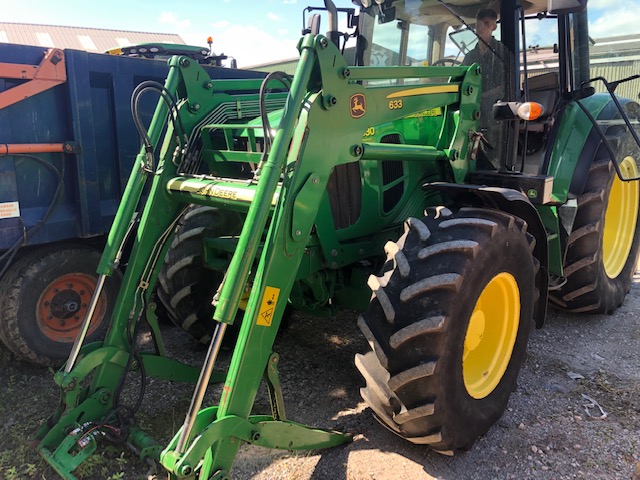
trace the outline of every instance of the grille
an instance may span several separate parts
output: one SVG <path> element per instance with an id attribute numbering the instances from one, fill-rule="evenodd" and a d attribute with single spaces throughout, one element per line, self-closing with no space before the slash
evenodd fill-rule
<path id="1" fill-rule="evenodd" d="M 382 178 L 383 188 L 395 181 L 403 177 L 404 173 L 404 168 L 402 162 L 394 161 L 382 161 Z M 386 213 L 390 212 L 400 201 L 404 192 L 404 182 L 401 182 L 383 191 L 383 211 Z M 399 134 L 388 134 L 381 138 L 380 143 L 401 144 L 401 138 Z"/>

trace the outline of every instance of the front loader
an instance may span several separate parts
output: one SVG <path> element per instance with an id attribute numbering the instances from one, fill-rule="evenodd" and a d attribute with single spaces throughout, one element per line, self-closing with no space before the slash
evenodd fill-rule
<path id="1" fill-rule="evenodd" d="M 327 0 L 331 20 L 328 36 L 317 34 L 317 20 L 299 42 L 300 59 L 293 78 L 276 72 L 260 80 L 211 80 L 202 68 L 185 57 L 172 57 L 165 85 L 154 85 L 161 98 L 148 131 L 137 121 L 143 142 L 99 267 L 100 280 L 82 330 L 87 331 L 103 282 L 117 267 L 125 244 L 134 244 L 105 341 L 86 344 L 81 333 L 65 366 L 54 376 L 61 393 L 60 406 L 37 432 L 38 450 L 62 477 L 72 479 L 74 470 L 104 441 L 126 441 L 143 457 L 160 463 L 172 478 L 228 479 L 241 442 L 289 450 L 327 448 L 349 441 L 351 435 L 298 424 L 286 417 L 273 345 L 286 307 L 329 316 L 341 307 L 362 310 L 358 323 L 372 350 L 354 360 L 367 383 L 360 393 L 382 424 L 406 439 L 445 454 L 470 447 L 503 413 L 525 357 L 529 331 L 544 322 L 548 300 L 573 311 L 610 312 L 623 302 L 638 254 L 638 141 L 638 105 L 613 94 L 619 83 L 603 81 L 608 93 L 597 95 L 586 77 L 580 83 L 573 40 L 587 39 L 582 1 L 562 9 L 512 0 L 500 2 L 501 39 L 510 53 L 503 96 L 494 100 L 491 113 L 483 112 L 483 68 L 445 59 L 447 29 L 461 30 L 484 4 L 476 2 L 359 2 L 355 50 L 348 54 L 337 33 L 336 8 Z M 196 384 L 184 422 L 168 445 L 161 445 L 136 425 L 135 413 L 142 401 L 147 377 Z M 559 72 L 529 78 L 526 56 L 518 51 L 529 20 L 555 21 L 561 33 Z M 173 320 L 209 346 L 201 370 L 167 357 L 157 321 L 158 300 Z M 240 324 L 228 371 L 216 371 L 216 361 L 227 329 Z M 424 59 L 409 55 L 412 31 L 423 32 L 431 31 Z M 257 415 L 251 411 L 262 379 L 267 384 L 272 412 Z M 123 387 L 135 376 L 142 390 L 133 406 L 124 404 Z M 218 405 L 202 404 L 208 385 L 223 382 Z M 390 27 L 400 31 L 396 50 L 386 38 L 377 43 L 376 30 Z M 138 341 L 142 329 L 152 332 L 153 349 Z M 146 184 L 150 193 L 140 203 Z M 211 321 L 208 304 L 216 306 Z"/>

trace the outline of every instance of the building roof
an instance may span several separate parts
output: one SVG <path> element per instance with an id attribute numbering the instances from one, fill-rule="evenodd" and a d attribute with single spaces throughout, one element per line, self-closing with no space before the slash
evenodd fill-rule
<path id="1" fill-rule="evenodd" d="M 611 37 L 593 39 L 594 44 L 590 46 L 590 55 L 597 57 L 628 57 L 640 55 L 640 35 L 636 34 L 631 35 L 626 35 Z"/>
<path id="2" fill-rule="evenodd" d="M 93 52 L 104 52 L 115 47 L 121 47 L 150 42 L 181 44 L 186 44 L 178 34 L 156 33 L 76 27 L 0 22 L 0 43 L 9 43 L 40 46 L 50 48 L 68 48 Z"/>

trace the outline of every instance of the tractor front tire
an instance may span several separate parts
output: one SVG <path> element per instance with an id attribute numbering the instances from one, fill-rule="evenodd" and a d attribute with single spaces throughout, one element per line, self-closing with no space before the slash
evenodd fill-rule
<path id="1" fill-rule="evenodd" d="M 622 303 L 629 290 L 636 267 L 640 243 L 640 223 L 637 218 L 640 201 L 640 186 L 638 181 L 624 182 L 620 180 L 605 150 L 601 147 L 589 171 L 584 191 L 578 198 L 578 206 L 572 231 L 569 236 L 567 252 L 564 263 L 564 275 L 567 281 L 557 290 L 550 291 L 551 304 L 561 309 L 577 313 L 599 313 L 612 314 Z M 626 157 L 619 166 L 630 177 L 638 177 L 638 171 L 633 157 Z"/>
<path id="2" fill-rule="evenodd" d="M 202 343 L 207 344 L 215 327 L 213 317 L 214 309 L 211 302 L 223 278 L 223 272 L 207 269 L 204 265 L 204 239 L 240 234 L 243 219 L 239 213 L 206 206 L 193 205 L 188 208 L 179 221 L 172 243 L 167 253 L 158 278 L 157 294 L 165 309 L 170 320 Z"/>
<path id="3" fill-rule="evenodd" d="M 439 210 L 438 216 L 407 220 L 404 235 L 396 242 L 388 242 L 385 248 L 387 260 L 380 275 L 370 277 L 369 284 L 373 291 L 370 307 L 359 319 L 359 325 L 373 351 L 356 357 L 356 364 L 367 383 L 360 393 L 379 421 L 395 433 L 414 443 L 427 445 L 436 451 L 449 452 L 468 448 L 502 416 L 526 355 L 527 342 L 533 323 L 533 309 L 538 297 L 535 278 L 539 264 L 532 254 L 534 238 L 526 232 L 526 223 L 518 218 L 496 210 L 467 208 L 453 214 L 446 209 Z"/>
<path id="4" fill-rule="evenodd" d="M 98 251 L 83 247 L 68 248 L 50 247 L 32 251 L 21 256 L 0 281 L 0 309 L 2 316 L 0 323 L 0 337 L 7 347 L 18 356 L 40 365 L 59 366 L 67 359 L 85 316 L 98 279 L 96 270 L 102 255 Z M 122 278 L 121 272 L 117 271 L 112 276 L 107 277 L 85 340 L 85 344 L 103 338 L 115 305 Z"/>

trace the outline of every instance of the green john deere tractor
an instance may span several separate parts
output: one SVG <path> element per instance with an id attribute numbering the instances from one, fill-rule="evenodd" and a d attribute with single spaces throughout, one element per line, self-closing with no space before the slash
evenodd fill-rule
<path id="1" fill-rule="evenodd" d="M 37 433 L 41 455 L 66 479 L 104 440 L 103 432 L 127 441 L 143 457 L 160 462 L 172 478 L 227 479 L 240 443 L 292 450 L 335 446 L 351 439 L 349 435 L 302 425 L 286 419 L 273 343 L 286 307 L 327 315 L 343 307 L 362 310 L 358 323 L 372 350 L 354 360 L 367 385 L 360 392 L 378 419 L 398 435 L 443 453 L 467 448 L 502 415 L 524 359 L 530 330 L 544 322 L 548 300 L 569 311 L 610 313 L 622 303 L 630 285 L 640 245 L 638 213 L 639 104 L 615 95 L 635 82 L 638 76 L 611 82 L 600 76 L 590 79 L 585 1 L 507 0 L 497 3 L 500 41 L 479 39 L 470 28 L 479 9 L 492 6 L 475 0 L 357 1 L 359 11 L 338 8 L 328 0 L 329 34 L 320 36 L 315 15 L 299 44 L 300 58 L 294 77 L 272 72 L 263 80 L 210 80 L 202 68 L 186 57 L 172 57 L 165 86 L 154 86 L 161 97 L 148 131 L 137 121 L 144 141 L 99 267 L 100 281 L 82 330 L 87 330 L 104 279 L 116 269 L 128 237 L 134 245 L 105 341 L 84 345 L 81 333 L 65 366 L 55 375 L 62 403 Z M 191 404 L 173 440 L 163 447 L 135 425 L 135 411 L 143 399 L 128 407 L 122 392 L 127 380 L 152 378 L 196 383 Z M 210 346 L 200 371 L 166 356 L 156 314 L 158 297 L 173 320 Z M 536 63 L 526 48 L 526 32 L 534 29 L 559 32 L 551 61 Z M 240 326 L 228 371 L 214 370 L 225 329 L 236 321 Z M 261 379 L 266 380 L 273 411 L 263 415 L 251 414 Z M 202 405 L 205 391 L 212 382 L 225 382 L 218 406 Z M 152 350 L 137 341 L 143 322 L 154 338 Z M 346 14 L 354 32 L 339 33 L 336 16 Z M 474 49 L 483 50 L 490 58 L 465 66 Z M 144 186 L 149 185 L 149 196 L 140 205 Z"/>

